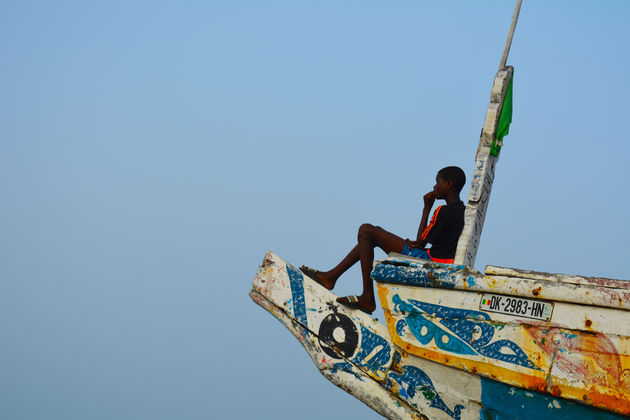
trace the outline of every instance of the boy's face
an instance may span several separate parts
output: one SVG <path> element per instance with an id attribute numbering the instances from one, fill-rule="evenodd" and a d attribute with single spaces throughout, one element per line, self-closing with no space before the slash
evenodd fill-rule
<path id="1" fill-rule="evenodd" d="M 436 199 L 445 199 L 448 193 L 452 187 L 452 181 L 446 181 L 438 174 L 436 177 L 436 183 L 433 189 L 434 193 Z"/>

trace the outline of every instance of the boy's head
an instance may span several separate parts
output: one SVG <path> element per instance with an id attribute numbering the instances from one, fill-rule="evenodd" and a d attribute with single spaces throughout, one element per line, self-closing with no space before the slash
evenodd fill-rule
<path id="1" fill-rule="evenodd" d="M 460 168 L 456 166 L 449 166 L 439 170 L 437 174 L 437 178 L 441 178 L 445 183 L 451 182 L 451 188 L 455 193 L 459 194 L 463 187 L 466 181 L 466 177 L 464 171 Z"/>

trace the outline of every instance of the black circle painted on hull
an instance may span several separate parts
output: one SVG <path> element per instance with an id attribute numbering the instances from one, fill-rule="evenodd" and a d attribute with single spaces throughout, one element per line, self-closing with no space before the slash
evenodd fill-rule
<path id="1" fill-rule="evenodd" d="M 353 355 L 357 347 L 359 337 L 357 329 L 353 321 L 346 315 L 338 313 L 331 313 L 324 318 L 321 323 L 319 329 L 318 338 L 320 346 L 325 353 L 329 356 L 336 359 L 348 358 Z M 339 327 L 343 332 L 343 341 L 337 340 L 334 336 L 334 331 Z"/>

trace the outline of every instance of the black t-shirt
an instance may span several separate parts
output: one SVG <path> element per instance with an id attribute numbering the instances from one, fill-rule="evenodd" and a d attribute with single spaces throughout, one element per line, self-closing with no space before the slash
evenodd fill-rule
<path id="1" fill-rule="evenodd" d="M 464 219 L 465 207 L 462 201 L 459 202 L 440 206 L 436 208 L 429 224 L 423 232 L 421 238 L 432 245 L 429 251 L 431 257 L 435 259 L 451 259 L 455 256 L 458 240 L 464 226 Z"/>

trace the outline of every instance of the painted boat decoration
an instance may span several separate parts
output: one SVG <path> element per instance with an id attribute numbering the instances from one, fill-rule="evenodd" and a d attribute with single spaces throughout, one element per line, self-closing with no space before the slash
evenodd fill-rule
<path id="1" fill-rule="evenodd" d="M 269 251 L 256 274 L 250 295 L 254 301 L 278 318 L 298 339 L 322 374 L 333 383 L 361 400 L 385 417 L 395 419 L 477 419 L 570 418 L 621 419 L 630 416 L 630 282 L 531 272 L 490 266 L 482 273 L 463 266 L 445 265 L 395 254 L 375 264 L 372 274 L 386 318 L 386 326 L 362 312 L 338 305 L 335 295 Z"/>
<path id="2" fill-rule="evenodd" d="M 341 306 L 336 301 L 337 296 L 276 255 L 268 252 L 255 277 L 250 295 L 254 301 L 278 318 L 298 339 L 324 376 L 387 418 L 410 419 L 617 419 L 630 417 L 630 282 L 618 280 L 544 273 L 490 266 L 482 273 L 473 269 L 503 139 L 508 133 L 512 115 L 512 81 L 514 68 L 505 65 L 520 8 L 518 0 L 499 70 L 495 78 L 477 152 L 465 214 L 465 225 L 458 242 L 454 266 L 393 254 L 375 264 L 372 273 L 385 316 L 386 326 L 360 311 Z"/>

